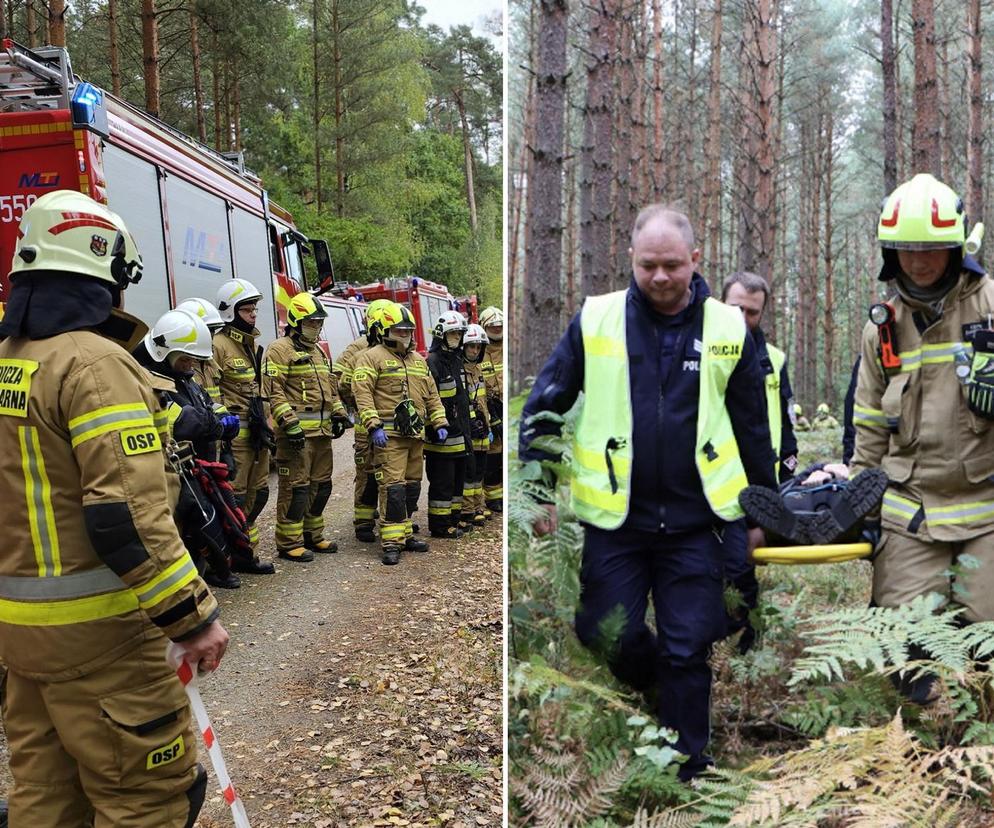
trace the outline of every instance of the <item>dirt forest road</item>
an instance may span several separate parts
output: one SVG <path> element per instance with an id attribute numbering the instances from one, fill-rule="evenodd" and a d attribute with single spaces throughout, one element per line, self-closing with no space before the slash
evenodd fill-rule
<path id="1" fill-rule="evenodd" d="M 335 441 L 334 492 L 325 513 L 330 537 L 339 543 L 340 551 L 303 565 L 277 560 L 276 576 L 244 576 L 240 591 L 216 590 L 232 643 L 218 673 L 202 680 L 201 687 L 234 782 L 243 799 L 253 828 L 360 826 L 499 826 L 502 812 L 502 561 L 500 525 L 495 521 L 457 541 L 435 541 L 427 554 L 405 553 L 395 568 L 380 564 L 378 546 L 356 542 L 351 527 L 351 436 Z M 207 800 L 196 826 L 214 828 L 234 824 L 212 776 Z M 275 476 L 271 498 L 260 525 L 263 558 L 274 558 Z M 418 516 L 424 528 L 426 511 L 424 496 Z"/>

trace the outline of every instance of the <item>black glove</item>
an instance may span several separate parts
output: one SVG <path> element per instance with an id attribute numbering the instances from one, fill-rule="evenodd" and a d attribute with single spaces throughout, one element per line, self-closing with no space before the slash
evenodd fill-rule
<path id="1" fill-rule="evenodd" d="M 301 452 L 305 447 L 306 439 L 303 430 L 299 424 L 294 424 L 285 429 L 285 435 L 292 451 L 297 452 Z"/>
<path id="2" fill-rule="evenodd" d="M 482 439 L 487 437 L 488 431 L 486 424 L 480 416 L 478 416 L 471 420 L 471 434 L 474 439 Z"/>
<path id="3" fill-rule="evenodd" d="M 344 435 L 346 430 L 353 428 L 353 422 L 348 416 L 340 414 L 333 414 L 331 420 L 332 439 L 337 439 Z"/>
<path id="4" fill-rule="evenodd" d="M 879 520 L 865 520 L 860 535 L 861 541 L 871 544 L 871 554 L 869 558 L 871 561 L 876 557 L 882 535 L 881 524 Z"/>
<path id="5" fill-rule="evenodd" d="M 970 365 L 968 403 L 970 410 L 975 414 L 985 419 L 994 420 L 994 331 L 983 330 L 976 333 L 973 339 L 974 355 Z"/>

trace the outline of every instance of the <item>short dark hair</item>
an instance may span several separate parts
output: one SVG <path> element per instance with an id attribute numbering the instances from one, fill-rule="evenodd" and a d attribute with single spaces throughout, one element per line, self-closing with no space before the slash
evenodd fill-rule
<path id="1" fill-rule="evenodd" d="M 763 292 L 764 296 L 764 309 L 771 296 L 771 291 L 768 283 L 765 278 L 755 273 L 748 271 L 736 271 L 726 277 L 722 285 L 721 300 L 725 302 L 729 290 L 734 284 L 739 284 L 749 293 Z"/>
<path id="2" fill-rule="evenodd" d="M 676 204 L 669 204 L 655 203 L 643 207 L 638 214 L 633 226 L 631 236 L 631 247 L 634 248 L 635 241 L 639 233 L 647 223 L 656 218 L 660 218 L 679 233 L 687 245 L 688 250 L 694 250 L 694 234 L 688 217 Z"/>

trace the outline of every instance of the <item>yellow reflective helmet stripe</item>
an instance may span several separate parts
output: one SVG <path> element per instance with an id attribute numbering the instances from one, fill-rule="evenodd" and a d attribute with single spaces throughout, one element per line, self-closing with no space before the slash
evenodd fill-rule
<path id="1" fill-rule="evenodd" d="M 103 407 L 99 408 L 69 420 L 69 431 L 73 448 L 91 439 L 108 432 L 128 428 L 154 425 L 153 418 L 144 402 L 135 402 Z"/>
<path id="2" fill-rule="evenodd" d="M 25 486 L 25 495 L 31 535 L 40 577 L 61 575 L 60 548 L 51 497 L 51 488 L 40 446 L 37 428 L 20 426 L 18 432 Z"/>

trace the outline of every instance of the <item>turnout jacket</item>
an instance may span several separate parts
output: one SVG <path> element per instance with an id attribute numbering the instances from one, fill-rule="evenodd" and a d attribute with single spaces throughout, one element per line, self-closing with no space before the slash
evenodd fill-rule
<path id="1" fill-rule="evenodd" d="M 195 360 L 193 379 L 206 393 L 210 399 L 216 412 L 221 415 L 229 413 L 222 400 L 220 388 L 221 370 L 213 357 L 205 360 Z"/>
<path id="2" fill-rule="evenodd" d="M 0 473 L 0 496 L 8 506 L 4 551 L 0 558 L 0 660 L 22 675 L 43 680 L 65 680 L 88 674 L 123 656 L 147 639 L 162 634 L 179 641 L 198 633 L 218 616 L 218 606 L 186 551 L 170 515 L 161 435 L 166 419 L 141 367 L 118 344 L 82 329 L 38 340 L 14 338 L 0 342 Z"/>
<path id="3" fill-rule="evenodd" d="M 969 360 L 973 334 L 990 328 L 994 309 L 994 284 L 972 257 L 965 257 L 960 278 L 944 299 L 939 317 L 906 294 L 898 281 L 894 304 L 896 344 L 902 366 L 886 373 L 880 361 L 878 330 L 871 321 L 864 327 L 853 417 L 856 433 L 852 473 L 880 466 L 891 481 L 882 504 L 881 519 L 884 526 L 911 537 L 927 529 L 927 537 L 939 541 L 959 542 L 994 531 L 994 423 L 970 412 L 967 402 L 968 388 L 956 376 L 956 356 Z"/>
<path id="4" fill-rule="evenodd" d="M 463 454 L 469 449 L 470 439 L 470 403 L 463 377 L 463 356 L 461 348 L 454 351 L 444 348 L 441 340 L 436 337 L 433 341 L 426 361 L 443 405 L 446 419 L 449 423 L 447 439 L 442 443 L 429 442 L 425 447 L 425 451 L 456 456 Z"/>
<path id="5" fill-rule="evenodd" d="M 401 436 L 394 426 L 394 413 L 398 403 L 409 397 L 425 423 L 436 429 L 449 426 L 441 400 L 424 358 L 413 349 L 402 356 L 382 345 L 378 344 L 360 353 L 356 361 L 352 382 L 361 424 L 369 432 L 381 427 L 391 436 Z M 418 437 L 424 438 L 423 432 Z"/>
<path id="6" fill-rule="evenodd" d="M 620 528 L 670 533 L 698 530 L 720 523 L 706 498 L 694 455 L 698 413 L 700 344 L 703 327 L 703 305 L 710 292 L 702 276 L 695 274 L 691 283 L 692 296 L 688 307 L 671 317 L 655 312 L 632 278 L 626 304 L 626 337 L 633 430 L 631 484 L 628 515 Z M 729 379 L 724 398 L 748 483 L 777 489 L 763 381 L 754 340 L 746 335 L 740 360 Z M 561 433 L 561 425 L 547 421 L 529 423 L 529 418 L 543 410 L 564 414 L 573 406 L 584 384 L 584 351 L 578 312 L 540 372 L 522 412 L 519 454 L 522 460 L 560 459 L 530 446 L 536 436 Z"/>
<path id="7" fill-rule="evenodd" d="M 255 328 L 251 333 L 244 332 L 228 324 L 213 337 L 214 360 L 220 371 L 218 383 L 220 401 L 230 413 L 239 415 L 241 421 L 239 439 L 248 439 L 248 419 L 249 407 L 253 398 L 262 396 L 261 387 L 261 349 L 254 344 L 260 332 Z"/>
<path id="8" fill-rule="evenodd" d="M 355 401 L 352 389 L 353 372 L 358 354 L 368 349 L 369 345 L 366 335 L 362 335 L 349 344 L 332 364 L 332 373 L 336 390 L 345 406 L 351 410 L 355 410 Z"/>
<path id="9" fill-rule="evenodd" d="M 263 364 L 264 387 L 269 400 L 273 417 L 284 431 L 299 423 L 306 436 L 332 436 L 332 415 L 347 415 L 334 386 L 331 365 L 323 350 L 315 342 L 312 346 L 291 335 L 275 340 L 266 351 Z"/>
<path id="10" fill-rule="evenodd" d="M 476 362 L 463 361 L 463 381 L 466 386 L 470 409 L 470 432 L 474 451 L 487 451 L 489 447 L 490 420 L 486 398 L 486 388 L 481 363 L 484 356 L 481 351 L 480 359 Z M 473 425 L 476 420 L 481 420 L 484 426 L 483 437 L 473 436 Z"/>

